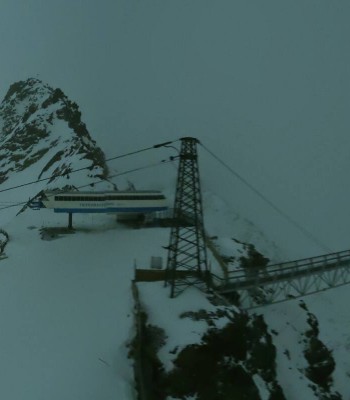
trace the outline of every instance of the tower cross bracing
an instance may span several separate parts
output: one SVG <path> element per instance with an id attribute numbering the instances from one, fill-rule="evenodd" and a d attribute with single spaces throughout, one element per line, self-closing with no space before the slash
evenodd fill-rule
<path id="1" fill-rule="evenodd" d="M 198 140 L 191 137 L 181 138 L 181 144 L 173 216 L 173 223 L 171 229 L 168 251 L 166 282 L 170 284 L 171 288 L 171 297 L 175 297 L 189 286 L 195 286 L 203 290 L 207 288 L 206 280 L 208 275 L 206 246 L 205 241 L 205 233 L 203 219 L 203 210 L 198 163 L 197 146 Z"/>

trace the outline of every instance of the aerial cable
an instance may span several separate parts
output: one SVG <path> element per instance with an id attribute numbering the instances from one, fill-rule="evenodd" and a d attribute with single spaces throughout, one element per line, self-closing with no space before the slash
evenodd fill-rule
<path id="1" fill-rule="evenodd" d="M 163 160 L 157 163 L 155 163 L 145 166 L 132 169 L 119 173 L 112 175 L 108 176 L 108 179 L 121 176 L 124 175 L 142 170 L 169 163 L 173 163 L 175 161 L 172 159 L 168 159 L 170 160 Z M 79 189 L 90 186 L 96 185 L 101 183 L 105 183 L 107 181 L 101 180 L 99 181 L 93 182 L 88 184 L 77 187 L 77 189 Z"/>
<path id="2" fill-rule="evenodd" d="M 262 193 L 251 184 L 247 180 L 234 170 L 226 163 L 200 142 L 198 143 L 215 159 L 224 167 L 234 176 L 252 191 L 266 203 L 275 211 L 286 220 L 301 232 L 312 241 L 324 250 L 328 252 L 332 252 L 332 250 L 330 249 L 310 232 L 302 226 L 295 220 L 287 214 L 282 210 Z"/>
<path id="3" fill-rule="evenodd" d="M 173 158 L 168 160 L 163 160 L 157 163 L 150 164 L 145 166 L 132 169 L 119 173 L 109 176 L 109 178 L 117 177 L 138 171 L 169 163 L 173 163 L 174 162 Z M 0 211 L 14 207 L 15 207 L 28 204 L 31 200 L 27 201 L 24 201 L 6 206 L 2 207 L 0 207 Z M 103 180 L 99 180 L 99 181 L 88 183 L 90 184 L 83 185 L 78 187 L 77 189 L 80 189 L 88 186 L 95 185 L 102 183 L 106 183 L 107 182 Z"/>
<path id="4" fill-rule="evenodd" d="M 0 189 L 0 193 L 20 188 L 26 186 L 53 179 L 63 176 L 84 170 L 90 169 L 91 171 L 92 167 L 90 166 L 86 167 L 84 167 L 74 170 L 55 175 L 47 178 L 37 179 L 37 180 L 18 185 L 8 188 L 4 189 Z M 131 152 L 105 159 L 105 162 L 107 162 L 118 159 L 133 155 L 153 149 L 164 147 L 168 145 L 177 141 L 177 140 L 173 141 L 170 141 L 158 144 L 145 148 Z"/>
<path id="5" fill-rule="evenodd" d="M 165 142 L 151 146 L 146 148 L 131 152 L 120 155 L 106 159 L 105 161 L 108 162 L 117 159 L 122 158 L 140 153 L 146 151 L 153 149 L 156 149 L 162 147 L 166 147 L 166 146 L 175 142 L 179 140 L 173 140 L 175 141 L 171 141 Z"/>

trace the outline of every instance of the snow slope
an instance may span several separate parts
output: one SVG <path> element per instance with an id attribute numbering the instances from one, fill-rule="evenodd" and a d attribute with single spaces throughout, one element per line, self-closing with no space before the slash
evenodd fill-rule
<path id="1" fill-rule="evenodd" d="M 308 296 L 303 299 L 308 309 L 317 317 L 320 332 L 319 337 L 326 346 L 331 350 L 336 363 L 335 370 L 332 375 L 334 382 L 333 386 L 346 400 L 350 398 L 350 387 L 349 383 L 350 369 L 349 351 L 350 345 L 350 320 L 348 310 L 349 286 L 344 286 L 321 293 Z M 286 392 L 287 398 L 296 399 L 297 394 L 302 395 L 306 400 L 310 382 L 303 380 L 296 385 L 297 380 L 292 375 L 299 375 L 298 369 L 305 367 L 305 359 L 300 352 L 301 337 L 300 333 L 308 329 L 305 312 L 299 306 L 300 300 L 293 300 L 288 302 L 273 305 L 255 310 L 254 311 L 263 315 L 270 328 L 278 332 L 275 341 L 278 351 L 277 361 L 280 381 Z M 288 350 L 291 358 L 286 357 L 285 350 Z"/>
<path id="2" fill-rule="evenodd" d="M 67 226 L 66 215 L 58 215 L 48 210 L 35 211 L 28 209 L 1 226 L 10 234 L 10 240 L 5 250 L 7 258 L 0 261 L 0 342 L 3 346 L 0 361 L 0 398 L 33 400 L 50 399 L 84 400 L 107 399 L 134 399 L 132 362 L 127 358 L 128 350 L 127 345 L 134 336 L 133 303 L 131 288 L 135 264 L 139 267 L 149 267 L 151 255 L 165 258 L 169 232 L 167 228 L 132 229 L 116 222 L 113 216 L 93 215 L 74 215 L 75 232 L 48 240 L 41 240 L 40 227 Z M 303 354 L 302 335 L 308 327 L 305 313 L 295 301 L 255 310 L 264 315 L 270 330 L 279 333 L 272 338 L 277 350 L 277 365 L 278 379 L 284 390 L 288 400 L 314 400 L 318 398 L 310 387 L 311 383 L 305 376 L 306 361 Z M 348 331 L 350 319 L 347 313 L 347 286 L 305 299 L 306 306 L 319 318 L 321 339 L 332 350 L 336 363 L 333 388 L 347 399 L 350 394 L 347 383 L 350 372 L 350 366 L 346 351 L 350 342 Z M 168 345 L 162 349 L 165 366 L 172 368 L 169 352 L 176 344 L 181 346 L 199 340 L 204 328 L 182 321 L 182 326 L 178 324 L 179 314 L 187 309 L 193 311 L 194 306 L 205 308 L 206 301 L 201 293 L 191 291 L 179 297 L 180 304 L 168 299 L 168 290 L 161 285 L 143 284 L 141 290 L 141 300 L 149 313 L 152 323 L 162 325 L 170 335 Z M 216 226 L 208 224 L 212 235 L 230 225 L 230 214 L 224 214 L 219 218 L 217 209 L 207 205 L 206 214 L 216 222 Z M 261 386 L 261 397 L 266 390 Z M 220 243 L 228 244 L 227 238 Z M 290 360 L 286 355 L 286 349 L 290 355 Z"/>
<path id="3" fill-rule="evenodd" d="M 28 210 L 6 227 L 11 239 L 6 250 L 8 258 L 0 262 L 0 317 L 1 321 L 0 338 L 2 353 L 0 364 L 0 399 L 75 399 L 132 399 L 133 379 L 131 364 L 127 358 L 127 344 L 133 334 L 132 302 L 130 286 L 133 274 L 135 252 L 140 260 L 147 262 L 152 254 L 158 254 L 158 247 L 165 242 L 163 230 L 152 229 L 147 236 L 142 230 L 126 229 L 118 225 L 112 216 L 98 218 L 87 216 L 75 219 L 79 229 L 76 233 L 51 240 L 40 240 L 39 229 L 43 222 L 49 220 L 53 225 L 56 216 L 48 211 L 36 211 Z M 55 221 L 63 222 L 62 216 Z"/>
<path id="4" fill-rule="evenodd" d="M 47 227 L 67 226 L 67 217 L 48 210 L 35 211 L 28 209 L 19 214 L 24 202 L 31 198 L 46 186 L 43 182 L 6 191 L 5 190 L 37 179 L 52 155 L 48 151 L 47 159 L 43 158 L 23 170 L 19 164 L 16 171 L 7 169 L 17 165 L 5 163 L 6 179 L 1 185 L 0 227 L 8 232 L 10 239 L 5 250 L 7 258 L 0 260 L 0 341 L 2 350 L 0 360 L 0 399 L 19 400 L 59 400 L 131 399 L 135 398 L 132 365 L 128 357 L 127 345 L 134 336 L 133 303 L 131 288 L 134 266 L 149 267 L 151 256 L 161 256 L 165 261 L 169 230 L 165 228 L 132 229 L 117 223 L 113 216 L 95 215 L 75 215 L 73 220 L 77 232 L 43 240 L 40 235 L 40 228 Z M 304 354 L 303 335 L 308 328 L 305 310 L 301 309 L 297 301 L 256 310 L 264 315 L 270 330 L 275 332 L 273 342 L 277 349 L 277 365 L 278 379 L 284 390 L 288 400 L 311 400 L 319 398 L 311 388 L 311 383 L 305 376 L 306 361 Z M 346 399 L 350 398 L 349 386 L 350 366 L 347 354 L 350 345 L 348 305 L 348 288 L 343 287 L 304 300 L 308 308 L 319 320 L 320 338 L 332 352 L 337 365 L 333 375 L 333 392 L 337 391 Z M 198 307 L 211 307 L 201 293 L 191 290 L 175 301 L 168 298 L 168 292 L 162 285 L 144 284 L 140 287 L 141 299 L 153 323 L 163 327 L 169 335 L 169 341 L 162 351 L 162 359 L 167 369 L 171 369 L 172 359 L 169 352 L 175 346 L 198 342 L 204 331 L 200 321 L 195 325 L 182 320 L 179 325 L 179 313 Z M 217 242 L 228 257 L 232 250 L 238 258 L 242 249 L 233 242 L 232 238 L 254 244 L 257 250 L 273 261 L 282 261 L 284 257 L 279 248 L 252 223 L 233 210 L 230 205 L 211 191 L 211 187 L 203 185 L 203 197 L 206 231 L 211 236 L 218 236 Z M 155 172 L 147 170 L 132 176 L 132 182 L 139 189 L 150 188 L 164 190 L 171 203 L 174 196 L 176 168 Z M 91 163 L 78 152 L 71 152 L 69 143 L 61 167 L 67 162 L 72 169 L 84 167 Z M 74 184 L 85 185 L 95 181 L 101 171 L 99 166 L 92 174 L 85 170 L 73 175 Z M 62 120 L 57 120 L 50 133 L 61 136 Z M 262 399 L 267 398 L 266 387 L 254 376 Z M 213 271 L 219 275 L 220 267 L 209 251 L 209 259 Z M 5 156 L 12 162 L 13 150 L 5 148 Z M 24 112 L 29 103 L 21 108 L 16 106 L 16 115 Z M 114 168 L 125 170 L 130 168 L 119 163 Z M 130 162 L 131 168 L 140 163 L 133 158 Z M 40 141 L 35 143 L 38 152 L 43 145 Z M 22 123 L 15 120 L 16 126 L 22 129 Z M 65 140 L 72 136 L 67 130 Z M 27 155 L 30 159 L 34 153 L 30 151 Z M 9 139 L 3 137 L 5 146 Z"/>

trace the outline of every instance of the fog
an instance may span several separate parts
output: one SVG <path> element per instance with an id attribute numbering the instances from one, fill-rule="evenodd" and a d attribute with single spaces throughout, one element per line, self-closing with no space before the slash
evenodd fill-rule
<path id="1" fill-rule="evenodd" d="M 291 1 L 271 0 L 183 1 L 145 0 L 0 0 L 1 65 L 0 98 L 4 96 L 11 83 L 36 76 L 54 87 L 60 87 L 70 98 L 78 103 L 90 133 L 109 157 L 184 136 L 196 137 L 266 197 L 333 251 L 349 248 L 348 207 L 350 191 L 346 179 L 350 164 L 349 152 L 350 54 L 349 49 L 350 25 L 350 4 L 348 0 L 295 0 Z M 199 147 L 199 161 L 204 185 L 223 197 L 227 203 L 262 229 L 285 250 L 286 257 L 304 257 L 325 252 L 276 212 Z M 158 155 L 153 153 L 145 157 L 145 161 L 158 160 Z M 159 158 L 170 155 L 171 151 L 167 150 L 159 153 Z M 164 180 L 164 174 L 160 171 L 154 173 Z"/>

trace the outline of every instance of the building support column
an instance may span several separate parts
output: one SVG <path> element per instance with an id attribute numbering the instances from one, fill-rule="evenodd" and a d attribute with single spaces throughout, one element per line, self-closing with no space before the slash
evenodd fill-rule
<path id="1" fill-rule="evenodd" d="M 68 228 L 69 230 L 73 230 L 72 219 L 72 213 L 70 213 L 72 212 L 68 213 Z"/>

